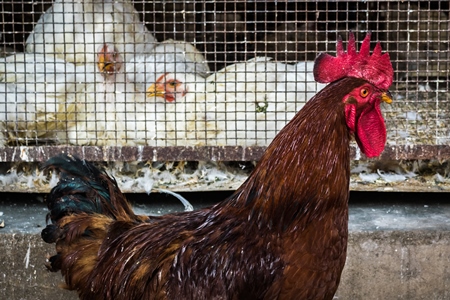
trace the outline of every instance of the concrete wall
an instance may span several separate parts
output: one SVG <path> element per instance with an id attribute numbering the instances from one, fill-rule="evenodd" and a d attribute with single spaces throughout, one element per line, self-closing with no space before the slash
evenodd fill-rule
<path id="1" fill-rule="evenodd" d="M 350 236 L 347 262 L 341 284 L 335 299 L 424 299 L 429 300 L 436 299 L 450 299 L 450 233 L 439 231 L 424 231 L 404 232 L 393 231 L 389 232 L 353 232 Z M 46 254 L 54 251 L 52 247 L 41 241 L 39 234 L 8 233 L 0 235 L 0 299 L 16 300 L 23 299 L 46 300 L 77 299 L 76 294 L 59 288 L 58 284 L 62 282 L 61 273 L 49 273 L 44 266 Z"/>
<path id="2" fill-rule="evenodd" d="M 61 290 L 57 285 L 62 282 L 62 278 L 60 274 L 52 273 L 48 272 L 44 265 L 47 253 L 54 253 L 53 245 L 48 245 L 43 242 L 38 234 L 10 233 L 0 234 L 0 299 L 17 300 L 27 300 L 31 299 L 40 300 L 59 300 L 64 299 L 66 300 L 77 299 L 76 294 L 71 292 Z"/>
<path id="3" fill-rule="evenodd" d="M 347 260 L 340 286 L 335 299 L 381 299 L 402 299 L 406 300 L 419 299 L 427 300 L 450 299 L 450 271 L 449 267 L 450 257 L 450 232 L 446 231 L 421 230 L 417 231 L 393 231 L 371 232 L 351 232 L 349 242 Z"/>

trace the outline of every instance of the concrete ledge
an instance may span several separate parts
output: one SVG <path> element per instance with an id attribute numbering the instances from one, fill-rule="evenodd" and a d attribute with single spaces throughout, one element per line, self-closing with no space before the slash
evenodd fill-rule
<path id="1" fill-rule="evenodd" d="M 392 231 L 370 232 L 351 232 L 349 240 L 346 266 L 344 270 L 341 284 L 337 293 L 335 299 L 402 299 L 406 300 L 419 299 L 427 300 L 450 299 L 450 272 L 449 268 L 450 256 L 450 232 L 446 231 L 434 230 L 426 231 L 419 230 L 415 231 Z"/>
<path id="2" fill-rule="evenodd" d="M 46 254 L 53 253 L 53 247 L 44 243 L 38 234 L 20 233 L 6 233 L 0 235 L 0 266 L 0 299 L 20 300 L 42 299 L 55 300 L 66 299 L 64 300 L 78 299 L 75 293 L 62 290 L 57 286 L 62 282 L 62 278 L 60 274 L 52 273 L 48 272 L 44 266 Z"/>
<path id="3" fill-rule="evenodd" d="M 428 300 L 439 299 L 450 299 L 450 233 L 450 205 L 441 200 L 448 196 L 444 194 L 435 194 L 440 200 L 431 200 L 424 196 L 423 201 L 374 203 L 362 202 L 351 203 L 349 228 L 350 232 L 347 263 L 343 275 L 341 284 L 335 299 L 424 299 Z M 45 223 L 46 210 L 42 202 L 26 200 L 28 201 L 0 201 L 0 212 L 4 212 L 0 219 L 5 219 L 5 228 L 0 229 L 0 299 L 30 299 L 43 300 L 62 299 L 69 300 L 77 298 L 75 293 L 62 290 L 57 286 L 63 281 L 61 275 L 48 272 L 44 266 L 46 254 L 54 251 L 52 246 L 44 243 L 39 234 Z M 140 213 L 149 213 L 173 211 L 182 208 L 180 204 L 168 200 L 164 203 L 144 204 L 139 202 L 135 206 Z M 387 194 L 379 193 L 378 198 L 386 198 Z M 204 206 L 198 203 L 193 203 L 194 207 Z"/>

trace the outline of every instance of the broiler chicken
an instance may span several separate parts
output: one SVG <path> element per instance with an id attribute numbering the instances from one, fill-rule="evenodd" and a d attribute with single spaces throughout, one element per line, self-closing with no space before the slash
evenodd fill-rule
<path id="1" fill-rule="evenodd" d="M 145 104 L 145 94 L 136 92 L 135 85 L 129 81 L 124 70 L 123 60 L 121 55 L 112 44 L 105 44 L 97 50 L 97 63 L 96 68 L 93 74 L 93 80 L 85 85 L 85 89 L 76 94 L 76 102 L 70 110 L 70 120 L 67 131 L 66 137 L 60 137 L 60 141 L 66 138 L 69 143 L 79 145 L 97 145 L 101 146 L 110 145 L 134 145 L 133 141 L 129 142 L 127 131 L 134 132 L 138 119 L 132 113 L 138 114 L 142 112 L 142 108 Z M 140 129 L 145 132 L 145 126 Z M 132 129 L 129 128 L 131 123 Z"/>
<path id="2" fill-rule="evenodd" d="M 125 61 L 131 60 L 137 53 L 147 53 L 154 48 L 156 40 L 139 18 L 139 14 L 129 0 L 56 0 L 53 5 L 41 17 L 26 41 L 26 52 L 53 55 L 72 63 L 95 63 L 97 50 L 106 43 L 114 45 L 123 56 Z"/>
<path id="3" fill-rule="evenodd" d="M 176 73 L 177 78 L 169 82 L 165 83 L 164 79 L 172 74 L 163 74 L 157 80 L 157 82 L 164 82 L 160 85 L 152 85 L 147 91 L 148 103 L 148 107 L 159 112 L 157 116 L 157 122 L 158 130 L 155 131 L 155 146 L 200 146 L 205 145 L 207 141 L 206 137 L 216 133 L 215 128 L 207 129 L 208 124 L 204 118 L 198 118 L 198 115 L 207 110 L 206 95 L 206 83 L 204 78 L 196 74 L 186 73 Z M 166 93 L 164 89 L 171 90 Z M 175 99 L 183 99 L 182 102 Z M 204 91 L 202 93 L 193 91 Z M 153 101 L 149 100 L 153 97 Z"/>
<path id="4" fill-rule="evenodd" d="M 209 68 L 206 60 L 202 54 L 192 45 L 186 42 L 182 41 L 167 40 L 158 44 L 150 53 L 138 55 L 126 63 L 126 73 L 129 74 L 129 79 L 137 84 L 138 90 L 145 91 L 147 87 L 148 83 L 153 83 L 162 75 L 166 73 L 194 73 L 204 77 L 209 73 Z"/>
<path id="5" fill-rule="evenodd" d="M 123 60 L 121 55 L 113 45 L 105 44 L 98 51 L 98 60 L 93 80 L 85 85 L 85 89 L 77 93 L 75 104 L 69 106 L 68 123 L 67 133 L 62 131 L 58 139 L 74 145 L 121 146 L 152 145 L 161 146 L 176 138 L 175 122 L 167 122 L 167 118 L 181 119 L 183 114 L 175 112 L 175 106 L 164 102 L 154 103 L 148 103 L 144 92 L 138 90 L 135 83 L 130 80 L 126 71 L 126 64 Z M 164 135 L 164 140 L 159 136 Z"/>
<path id="6" fill-rule="evenodd" d="M 41 141 L 55 140 L 58 132 L 66 129 L 68 108 L 74 104 L 77 92 L 84 89 L 85 83 L 93 80 L 90 69 L 94 66 L 88 65 L 77 66 L 53 56 L 23 53 L 19 53 L 0 59 L 0 103 L 5 107 L 0 121 L 4 122 L 4 128 L 7 132 L 6 139 L 14 142 Z"/>
<path id="7" fill-rule="evenodd" d="M 56 254 L 49 258 L 48 267 L 51 271 L 61 271 L 65 278 L 66 288 L 77 292 L 82 299 L 333 299 L 345 263 L 348 232 L 348 205 L 349 189 L 350 139 L 353 134 L 361 150 L 369 157 L 376 157 L 383 151 L 386 140 L 386 130 L 380 107 L 381 102 L 392 102 L 388 89 L 392 82 L 393 70 L 388 54 L 382 54 L 378 43 L 370 57 L 370 34 L 366 37 L 358 54 L 351 34 L 347 52 L 343 51 L 342 40 L 338 42 L 337 58 L 323 53 L 315 61 L 314 74 L 317 81 L 329 84 L 309 101 L 277 135 L 249 177 L 233 195 L 211 207 L 195 211 L 152 217 L 136 216 L 114 180 L 91 164 L 69 155 L 63 155 L 50 159 L 43 167 L 60 171 L 60 182 L 47 197 L 50 224 L 41 232 L 45 242 L 56 243 Z"/>
<path id="8" fill-rule="evenodd" d="M 312 75 L 313 67 L 313 62 L 302 62 L 295 65 L 291 65 L 274 62 L 267 58 L 259 57 L 246 62 L 232 65 L 204 79 L 198 76 L 181 73 L 169 73 L 159 78 L 156 83 L 148 88 L 147 92 L 149 97 L 158 97 L 170 102 L 176 101 L 177 110 L 186 110 L 184 131 L 196 133 L 195 139 L 190 141 L 191 145 L 243 145 L 248 146 L 261 145 L 266 146 L 284 126 L 316 91 L 321 89 L 324 85 L 315 83 Z"/>
<path id="9" fill-rule="evenodd" d="M 0 82 L 0 96 L 2 100 L 0 103 L 0 147 L 6 146 L 10 137 L 14 132 L 16 136 L 26 130 L 22 129 L 27 127 L 26 120 L 30 119 L 34 116 L 30 116 L 30 109 L 27 110 L 26 98 L 24 90 L 18 90 L 16 85 L 11 83 Z M 31 106 L 32 110 L 35 107 Z"/>

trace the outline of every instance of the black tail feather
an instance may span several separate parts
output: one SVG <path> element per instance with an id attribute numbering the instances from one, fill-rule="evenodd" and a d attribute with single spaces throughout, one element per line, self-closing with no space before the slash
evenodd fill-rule
<path id="1" fill-rule="evenodd" d="M 75 177 L 86 178 L 93 180 L 99 176 L 103 172 L 90 163 L 68 154 L 62 154 L 57 156 L 56 156 L 49 159 L 43 164 L 42 169 L 51 169 L 49 168 L 64 170 L 65 174 L 71 175 Z"/>
<path id="2" fill-rule="evenodd" d="M 56 255 L 49 257 L 46 265 L 49 270 L 54 272 L 60 270 L 66 278 L 66 282 L 71 289 L 76 289 L 78 283 L 83 286 L 87 285 L 85 275 L 91 273 L 101 242 L 110 234 L 110 227 L 115 223 L 123 224 L 124 227 L 141 222 L 147 221 L 148 217 L 135 215 L 129 203 L 118 187 L 117 182 L 102 169 L 97 168 L 93 164 L 70 155 L 63 154 L 52 158 L 43 164 L 43 169 L 59 172 L 59 182 L 46 197 L 46 202 L 49 209 L 47 221 L 52 220 L 41 232 L 42 239 L 48 243 L 56 243 Z M 116 232 L 124 230 L 120 228 Z"/>
<path id="3" fill-rule="evenodd" d="M 48 217 L 52 222 L 56 222 L 63 217 L 70 214 L 83 212 L 91 214 L 95 213 L 107 215 L 116 218 L 117 210 L 112 202 L 112 199 L 116 200 L 117 195 L 122 196 L 115 180 L 106 174 L 104 170 L 101 170 L 90 163 L 71 155 L 63 154 L 52 158 L 42 165 L 44 170 L 52 169 L 60 171 L 60 181 L 52 190 L 45 200 L 50 211 Z M 133 214 L 130 209 L 125 209 L 125 213 Z"/>

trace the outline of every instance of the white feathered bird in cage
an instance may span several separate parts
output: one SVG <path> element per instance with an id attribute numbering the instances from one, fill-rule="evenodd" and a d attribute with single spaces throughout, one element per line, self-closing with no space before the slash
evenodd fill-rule
<path id="1" fill-rule="evenodd" d="M 170 39 L 159 43 L 149 54 L 139 54 L 126 63 L 126 72 L 129 78 L 137 84 L 139 90 L 145 91 L 148 87 L 148 83 L 154 83 L 161 74 L 177 72 L 184 73 L 195 73 L 205 77 L 210 71 L 206 60 L 199 50 L 189 43 L 182 41 L 175 41 Z"/>
<path id="2" fill-rule="evenodd" d="M 124 71 L 123 60 L 120 54 L 113 45 L 105 44 L 98 49 L 96 56 L 97 64 L 90 64 L 74 65 L 54 56 L 29 53 L 21 53 L 0 59 L 0 93 L 4 95 L 0 104 L 5 109 L 0 109 L 1 130 L 5 133 L 0 142 L 1 147 L 12 141 L 20 143 L 52 142 L 82 145 L 133 145 L 137 143 L 145 143 L 145 140 L 139 141 L 130 140 L 127 136 L 135 136 L 134 131 L 145 132 L 145 125 L 142 118 L 137 118 L 141 112 L 145 110 L 145 92 L 136 92 L 135 84 L 128 79 Z M 152 118 L 151 114 L 145 117 Z"/>
<path id="3" fill-rule="evenodd" d="M 155 84 L 148 88 L 148 97 L 156 97 L 155 101 L 176 102 L 177 111 L 183 111 L 185 115 L 185 122 L 177 123 L 177 132 L 180 137 L 185 132 L 185 138 L 176 140 L 176 145 L 188 144 L 191 138 L 191 144 L 200 145 L 268 145 L 278 132 L 313 95 L 325 85 L 315 83 L 312 73 L 314 62 L 300 62 L 294 65 L 279 63 L 264 57 L 258 57 L 243 63 L 238 63 L 227 67 L 210 76 L 205 79 L 194 74 L 172 73 L 160 77 Z"/>
<path id="4" fill-rule="evenodd" d="M 165 122 L 166 118 L 175 112 L 175 106 L 170 107 L 163 103 L 156 105 L 149 105 L 145 93 L 136 89 L 136 83 L 130 80 L 126 71 L 126 65 L 117 49 L 112 45 L 106 44 L 97 52 L 98 62 L 95 77 L 91 83 L 87 84 L 85 90 L 77 93 L 75 102 L 68 115 L 68 125 L 67 132 L 60 132 L 59 141 L 77 145 L 115 146 L 156 145 L 166 145 L 165 141 L 172 130 L 173 122 Z"/>
<path id="5" fill-rule="evenodd" d="M 8 141 L 25 143 L 30 140 L 47 142 L 56 138 L 57 131 L 65 130 L 69 106 L 74 103 L 76 93 L 85 89 L 85 82 L 93 82 L 92 73 L 93 65 L 84 65 L 78 66 L 53 56 L 28 53 L 19 53 L 0 59 L 0 105 L 4 106 L 0 113 L 3 129 L 7 133 L 4 137 L 3 144 Z"/>
<path id="6" fill-rule="evenodd" d="M 139 109 L 139 105 L 143 105 L 145 101 L 145 97 L 143 93 L 136 92 L 135 84 L 128 79 L 124 70 L 124 64 L 122 56 L 112 44 L 105 44 L 97 50 L 97 63 L 93 73 L 93 80 L 85 85 L 85 89 L 76 93 L 76 99 L 70 111 L 68 118 L 69 119 L 67 131 L 59 133 L 59 140 L 65 142 L 78 145 L 120 145 L 126 142 L 126 112 Z"/>
<path id="7" fill-rule="evenodd" d="M 96 52 L 104 43 L 113 44 L 123 56 L 125 61 L 131 60 L 137 53 L 148 53 L 154 48 L 156 40 L 140 20 L 139 15 L 132 3 L 127 0 L 57 0 L 40 18 L 33 31 L 26 40 L 26 51 L 30 53 L 37 53 L 54 54 L 58 57 L 73 63 L 94 63 L 96 59 Z"/>

